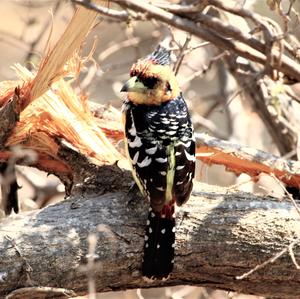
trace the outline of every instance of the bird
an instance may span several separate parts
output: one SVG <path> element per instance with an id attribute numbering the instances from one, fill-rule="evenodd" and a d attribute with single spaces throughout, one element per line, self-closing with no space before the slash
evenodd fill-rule
<path id="1" fill-rule="evenodd" d="M 158 45 L 152 53 L 133 64 L 130 70 L 130 78 L 122 87 L 121 92 L 127 92 L 122 108 L 124 131 L 125 148 L 131 167 L 133 177 L 143 197 L 147 198 L 150 204 L 144 239 L 144 252 L 142 266 L 142 274 L 145 279 L 158 280 L 167 279 L 173 270 L 175 253 L 175 202 L 179 207 L 188 200 L 192 190 L 195 171 L 195 139 L 193 126 L 187 106 L 174 73 L 171 68 L 171 51 L 162 45 Z"/>

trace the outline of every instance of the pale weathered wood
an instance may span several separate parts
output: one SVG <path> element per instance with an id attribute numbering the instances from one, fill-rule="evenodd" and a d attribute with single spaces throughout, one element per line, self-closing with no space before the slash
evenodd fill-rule
<path id="1" fill-rule="evenodd" d="M 234 172 L 237 176 L 244 172 L 256 180 L 259 175 L 263 173 L 276 176 L 280 181 L 284 182 L 287 186 L 299 188 L 300 184 L 300 162 L 295 160 L 288 160 L 272 154 L 246 146 L 230 142 L 213 137 L 203 133 L 196 133 L 197 152 L 196 155 L 199 160 L 209 165 L 215 164 L 224 165 L 227 171 Z"/>
<path id="2" fill-rule="evenodd" d="M 142 200 L 127 204 L 128 197 L 126 191 L 122 191 L 98 195 L 94 192 L 85 192 L 77 188 L 75 194 L 67 200 L 39 211 L 8 218 L 1 223 L 0 236 L 0 294 L 1 298 L 19 288 L 35 285 L 40 288 L 25 289 L 24 294 L 31 292 L 30 298 L 64 298 L 61 291 L 49 292 L 47 297 L 40 287 L 52 287 L 61 288 L 81 294 L 87 294 L 87 278 L 84 267 L 87 261 L 88 243 L 87 238 L 90 233 L 97 232 L 96 264 L 93 272 L 98 292 L 134 288 L 186 284 L 204 286 L 280 298 L 300 298 L 300 272 L 295 267 L 288 253 L 243 280 L 237 280 L 236 276 L 242 274 L 276 254 L 296 238 L 300 238 L 300 217 L 290 202 L 269 197 L 262 197 L 240 192 L 228 192 L 223 188 L 201 184 L 197 187 L 191 200 L 178 211 L 175 269 L 168 281 L 148 283 L 143 280 L 139 271 L 142 258 L 143 237 L 147 211 L 147 203 Z M 295 259 L 299 259 L 299 247 L 294 246 Z M 20 292 L 8 298 L 20 298 Z"/>

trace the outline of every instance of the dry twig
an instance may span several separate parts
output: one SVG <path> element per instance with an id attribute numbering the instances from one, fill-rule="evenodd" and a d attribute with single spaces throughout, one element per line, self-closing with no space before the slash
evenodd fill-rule
<path id="1" fill-rule="evenodd" d="M 243 274 L 236 277 L 236 279 L 241 280 L 245 279 L 246 278 L 255 272 L 278 260 L 278 259 L 286 253 L 289 253 L 292 260 L 297 269 L 300 269 L 297 267 L 299 267 L 296 261 L 295 260 L 294 253 L 290 254 L 291 250 L 292 250 L 293 246 L 299 243 L 299 239 L 296 239 L 291 243 L 269 259 L 251 269 L 251 270 Z"/>

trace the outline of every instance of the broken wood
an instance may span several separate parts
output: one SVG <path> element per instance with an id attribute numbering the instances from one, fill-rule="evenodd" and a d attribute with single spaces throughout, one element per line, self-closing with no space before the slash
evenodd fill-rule
<path id="1" fill-rule="evenodd" d="M 245 173 L 252 177 L 254 181 L 258 180 L 258 176 L 261 174 L 274 175 L 288 186 L 295 187 L 299 189 L 300 185 L 300 162 L 292 160 L 287 160 L 263 151 L 246 146 L 241 145 L 218 139 L 205 134 L 196 134 L 197 148 L 197 158 L 208 165 L 216 164 L 225 166 L 226 170 L 234 173 L 238 175 Z"/>

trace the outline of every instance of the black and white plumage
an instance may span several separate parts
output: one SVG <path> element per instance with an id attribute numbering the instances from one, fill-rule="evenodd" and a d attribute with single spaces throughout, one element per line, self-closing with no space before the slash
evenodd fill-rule
<path id="1" fill-rule="evenodd" d="M 128 153 L 134 170 L 142 187 L 143 193 L 150 201 L 151 205 L 155 211 L 160 211 L 165 203 L 173 198 L 180 207 L 189 197 L 192 187 L 192 180 L 194 176 L 195 160 L 195 141 L 193 135 L 193 128 L 185 102 L 181 94 L 179 97 L 174 100 L 163 103 L 159 106 L 139 105 L 135 105 L 129 101 L 125 102 L 123 108 L 126 117 L 125 124 L 125 130 Z M 171 183 L 171 186 L 167 186 L 167 173 L 170 171 L 170 162 L 171 158 L 172 154 L 175 161 L 174 168 L 174 178 Z M 171 198 L 166 198 L 167 187 L 171 189 Z"/>
<path id="2" fill-rule="evenodd" d="M 175 240 L 175 215 L 174 204 L 181 205 L 188 200 L 192 189 L 195 169 L 195 142 L 193 128 L 185 101 L 179 89 L 174 75 L 169 67 L 168 52 L 163 48 L 159 48 L 150 56 L 134 65 L 131 71 L 131 79 L 124 86 L 122 91 L 128 91 L 128 97 L 123 106 L 125 129 L 125 138 L 128 156 L 132 166 L 133 176 L 143 195 L 150 200 L 150 207 L 145 236 L 144 257 L 142 269 L 143 275 L 149 278 L 166 278 L 173 269 Z"/>

